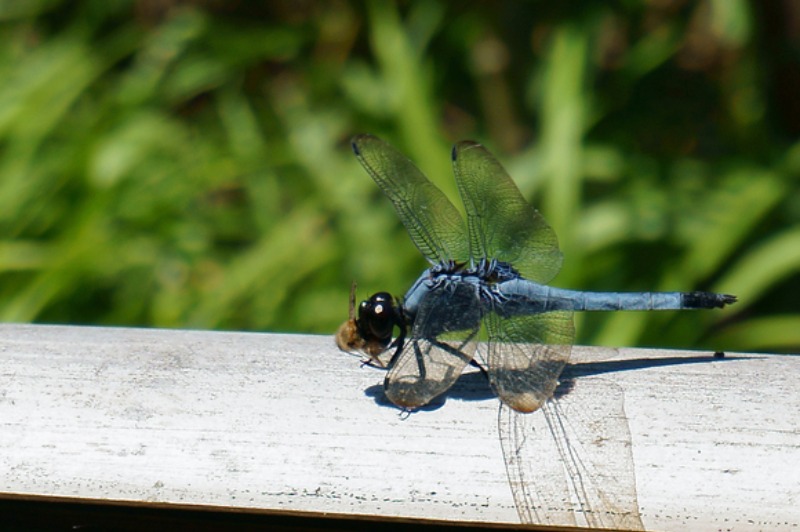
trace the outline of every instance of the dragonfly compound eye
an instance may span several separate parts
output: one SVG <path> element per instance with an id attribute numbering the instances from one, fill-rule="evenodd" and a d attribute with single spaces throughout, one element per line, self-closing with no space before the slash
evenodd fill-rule
<path id="1" fill-rule="evenodd" d="M 377 341 L 386 346 L 390 343 L 395 325 L 398 325 L 398 319 L 397 312 L 394 306 L 393 299 L 391 295 L 385 292 L 375 294 L 365 301 L 360 304 L 358 321 L 362 334 L 366 339 Z"/>

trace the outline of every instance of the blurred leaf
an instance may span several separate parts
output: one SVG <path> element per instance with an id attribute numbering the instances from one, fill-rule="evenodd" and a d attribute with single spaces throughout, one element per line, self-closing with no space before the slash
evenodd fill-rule
<path id="1" fill-rule="evenodd" d="M 744 322 L 727 327 L 724 331 L 715 336 L 715 341 L 720 345 L 739 352 L 764 351 L 790 352 L 798 355 L 797 348 L 800 343 L 800 314 L 767 316 L 759 318 L 751 318 Z"/>
<path id="2" fill-rule="evenodd" d="M 740 46 L 746 42 L 750 36 L 752 16 L 747 2 L 743 0 L 711 0 L 712 16 L 712 26 L 714 31 L 727 46 Z"/>
<path id="3" fill-rule="evenodd" d="M 9 135 L 35 141 L 50 131 L 63 117 L 68 108 L 101 70 L 101 65 L 97 64 L 77 36 L 70 35 L 49 43 L 17 64 L 15 70 L 9 73 L 5 83 L 0 88 L 0 135 Z"/>
<path id="4" fill-rule="evenodd" d="M 6 21 L 16 19 L 23 19 L 39 15 L 61 2 L 58 0 L 3 0 L 0 4 L 0 21 Z"/>
<path id="5" fill-rule="evenodd" d="M 6 241 L 0 241 L 0 272 L 7 271 L 34 269 L 41 269 L 47 266 L 47 261 L 51 259 L 52 252 L 47 245 L 31 241 L 20 241 L 8 240 Z"/>
<path id="6" fill-rule="evenodd" d="M 737 304 L 736 311 L 741 311 L 752 304 L 770 288 L 791 275 L 800 275 L 800 224 L 772 235 L 755 246 L 729 268 L 725 276 L 715 284 L 715 289 L 722 292 L 736 294 L 741 302 Z"/>
<path id="7" fill-rule="evenodd" d="M 716 190 L 712 190 L 703 200 L 700 210 L 692 217 L 683 217 L 681 225 L 686 233 L 684 238 L 691 246 L 683 262 L 680 274 L 696 280 L 704 279 L 712 274 L 732 253 L 754 227 L 775 205 L 785 194 L 783 184 L 773 172 L 754 169 L 738 169 L 723 180 Z"/>
<path id="8" fill-rule="evenodd" d="M 668 21 L 649 31 L 629 49 L 624 69 L 630 80 L 638 79 L 662 65 L 674 55 L 680 45 L 681 34 L 674 23 Z"/>
<path id="9" fill-rule="evenodd" d="M 89 178 L 94 185 L 100 188 L 107 188 L 118 184 L 122 179 L 136 177 L 142 160 L 150 160 L 158 153 L 163 153 L 165 147 L 180 142 L 185 135 L 179 124 L 170 122 L 169 118 L 145 111 L 141 113 L 127 117 L 118 130 L 109 131 L 100 139 L 91 159 L 89 171 Z"/>
<path id="10" fill-rule="evenodd" d="M 412 159 L 451 199 L 457 197 L 454 181 L 450 177 L 450 166 L 446 148 L 437 132 L 436 115 L 434 108 L 431 66 L 423 62 L 425 39 L 412 44 L 395 8 L 389 1 L 376 1 L 368 3 L 371 25 L 371 41 L 373 50 L 381 68 L 385 86 L 390 89 L 395 97 L 391 106 L 401 135 Z M 443 13 L 438 4 L 431 2 L 429 7 L 420 7 L 426 2 L 416 4 L 430 18 L 425 25 L 425 33 L 429 33 L 441 20 Z M 414 18 L 414 22 L 420 23 L 420 18 Z M 414 44 L 421 48 L 415 49 Z"/>
<path id="11" fill-rule="evenodd" d="M 565 255 L 565 265 L 558 279 L 560 283 L 572 283 L 576 279 L 582 254 L 576 245 L 573 227 L 579 208 L 581 188 L 583 150 L 582 146 L 587 110 L 584 75 L 587 65 L 588 42 L 584 33 L 572 25 L 564 25 L 554 33 L 545 69 L 540 107 L 542 115 L 542 135 L 541 148 L 543 160 L 543 171 L 547 177 L 547 191 L 543 206 L 544 214 L 558 235 L 561 248 Z"/>
<path id="12" fill-rule="evenodd" d="M 321 219 L 308 210 L 299 210 L 276 227 L 247 252 L 240 255 L 231 264 L 208 279 L 210 281 L 196 306 L 189 313 L 187 323 L 194 327 L 218 327 L 225 324 L 242 304 L 252 304 L 256 315 L 256 327 L 265 327 L 276 320 L 276 313 L 281 312 L 294 286 L 301 282 L 303 278 L 324 265 L 332 256 L 331 237 L 322 231 Z"/>

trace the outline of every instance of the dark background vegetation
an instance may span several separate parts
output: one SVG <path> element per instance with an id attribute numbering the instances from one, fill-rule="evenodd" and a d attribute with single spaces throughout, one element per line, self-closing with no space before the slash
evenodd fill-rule
<path id="1" fill-rule="evenodd" d="M 557 286 L 598 290 L 712 290 L 738 294 L 741 302 L 723 312 L 598 314 L 579 317 L 579 343 L 800 351 L 800 4 L 792 0 L 635 0 L 564 2 L 311 1 L 245 2 L 159 0 L 86 2 L 16 0 L 0 2 L 0 321 L 331 333 L 346 316 L 350 282 L 357 279 L 361 297 L 381 289 L 402 295 L 425 265 L 385 199 L 349 151 L 348 137 L 365 131 L 379 135 L 405 152 L 452 198 L 456 197 L 447 151 L 453 141 L 471 137 L 487 145 L 557 231 L 566 262 Z"/>

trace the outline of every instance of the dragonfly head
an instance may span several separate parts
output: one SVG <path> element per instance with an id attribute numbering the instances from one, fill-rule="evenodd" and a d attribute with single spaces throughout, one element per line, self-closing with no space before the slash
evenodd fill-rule
<path id="1" fill-rule="evenodd" d="M 382 367 L 386 366 L 378 357 L 389 348 L 395 327 L 400 327 L 400 336 L 404 338 L 406 326 L 401 307 L 388 292 L 379 292 L 359 304 L 357 318 L 355 310 L 355 283 L 353 283 L 351 291 L 349 319 L 340 326 L 335 337 L 336 343 L 340 350 L 351 353 L 358 353 L 366 355 L 373 362 Z"/>

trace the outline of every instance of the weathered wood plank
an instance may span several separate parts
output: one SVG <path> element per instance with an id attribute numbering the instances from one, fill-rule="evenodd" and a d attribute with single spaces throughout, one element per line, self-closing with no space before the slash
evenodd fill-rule
<path id="1" fill-rule="evenodd" d="M 497 434 L 497 401 L 479 378 L 463 378 L 442 405 L 405 417 L 384 402 L 381 389 L 383 373 L 337 351 L 330 337 L 164 330 L 15 325 L 0 325 L 0 493 L 278 510 L 390 515 L 452 520 L 518 522 Z M 718 361 L 703 353 L 621 349 L 612 362 L 579 368 L 584 373 L 602 373 L 623 388 L 630 427 L 642 519 L 648 528 L 796 529 L 800 524 L 800 395 L 796 381 L 800 371 L 800 356 L 734 355 Z M 604 358 L 614 354 L 598 348 L 575 348 L 582 357 Z"/>

